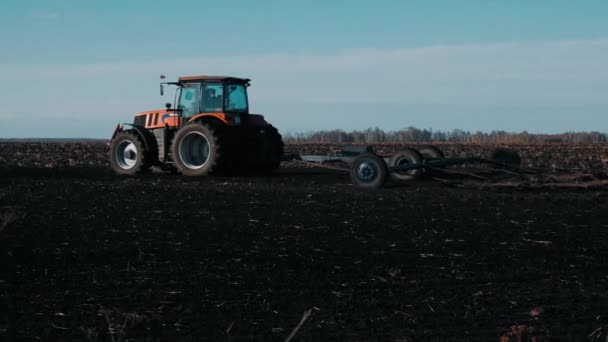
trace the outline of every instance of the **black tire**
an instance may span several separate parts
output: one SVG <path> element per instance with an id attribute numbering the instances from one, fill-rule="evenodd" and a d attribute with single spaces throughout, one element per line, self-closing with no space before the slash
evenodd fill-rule
<path id="1" fill-rule="evenodd" d="M 444 159 L 445 157 L 444 153 L 438 148 L 434 146 L 423 146 L 417 149 L 421 156 L 422 156 L 423 160 L 438 159 Z"/>
<path id="2" fill-rule="evenodd" d="M 117 133 L 110 143 L 109 154 L 110 165 L 114 172 L 121 175 L 134 175 L 143 173 L 149 169 L 148 158 L 149 151 L 146 151 L 144 142 L 138 134 L 132 130 L 128 130 Z"/>
<path id="3" fill-rule="evenodd" d="M 387 166 L 384 159 L 373 153 L 363 153 L 352 162 L 350 174 L 352 183 L 356 186 L 365 189 L 377 189 L 382 187 L 386 180 L 388 172 Z"/>
<path id="4" fill-rule="evenodd" d="M 265 138 L 266 142 L 265 147 L 265 159 L 261 165 L 262 169 L 261 171 L 265 174 L 270 174 L 277 170 L 280 166 L 281 159 L 284 153 L 284 143 L 281 135 L 278 131 L 274 126 L 270 125 L 269 127 L 265 128 Z"/>
<path id="5" fill-rule="evenodd" d="M 171 148 L 173 163 L 179 172 L 186 176 L 203 176 L 211 173 L 220 171 L 224 157 L 223 152 L 219 129 L 200 123 L 191 123 L 181 128 L 174 136 Z"/>
<path id="6" fill-rule="evenodd" d="M 253 158 L 249 163 L 247 170 L 249 174 L 258 175 L 269 175 L 275 172 L 280 166 L 281 159 L 284 153 L 284 143 L 281 135 L 275 127 L 270 124 L 268 127 L 264 127 L 257 132 L 253 148 L 255 149 L 252 154 Z"/>
<path id="7" fill-rule="evenodd" d="M 407 164 L 421 164 L 423 159 L 422 155 L 415 149 L 408 148 L 399 151 L 392 155 L 389 160 L 389 166 L 394 167 L 401 166 Z M 423 170 L 419 168 L 406 171 L 395 171 L 391 172 L 391 176 L 395 179 L 405 181 L 409 180 L 413 180 L 419 177 Z"/>
<path id="8" fill-rule="evenodd" d="M 421 155 L 424 161 L 435 160 L 441 160 L 445 158 L 444 153 L 438 148 L 434 146 L 423 146 L 417 149 Z M 437 171 L 445 168 L 445 166 L 435 166 L 432 168 L 425 168 L 423 171 L 426 176 L 431 176 L 441 174 L 441 171 Z"/>
<path id="9" fill-rule="evenodd" d="M 500 169 L 517 169 L 521 168 L 521 157 L 517 151 L 510 150 L 506 149 L 497 149 L 492 152 L 490 159 L 498 163 L 494 165 L 495 168 Z"/>

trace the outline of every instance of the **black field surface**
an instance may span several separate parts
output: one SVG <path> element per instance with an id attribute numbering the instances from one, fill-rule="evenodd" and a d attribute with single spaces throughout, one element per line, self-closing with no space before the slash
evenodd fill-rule
<path id="1" fill-rule="evenodd" d="M 154 174 L 131 178 L 114 177 L 98 159 L 71 169 L 69 159 L 91 152 L 85 145 L 77 145 L 66 158 L 61 154 L 31 157 L 56 161 L 61 167 L 29 165 L 26 161 L 33 152 L 19 152 L 27 167 L 6 166 L 0 170 L 0 341 L 284 341 L 303 320 L 292 341 L 407 341 L 434 340 L 517 341 L 517 331 L 540 336 L 536 341 L 605 340 L 608 330 L 608 192 L 599 187 L 594 190 L 496 190 L 448 187 L 428 179 L 375 191 L 353 189 L 346 174 L 289 166 L 273 177 L 237 177 L 184 178 L 178 175 Z M 15 154 L 4 152 L 4 160 L 17 160 Z"/>

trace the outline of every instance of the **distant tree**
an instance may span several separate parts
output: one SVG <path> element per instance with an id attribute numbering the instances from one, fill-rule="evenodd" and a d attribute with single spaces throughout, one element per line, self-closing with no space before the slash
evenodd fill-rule
<path id="1" fill-rule="evenodd" d="M 420 129 L 410 126 L 400 130 L 390 131 L 385 131 L 377 127 L 367 129 L 362 131 L 356 130 L 348 132 L 339 129 L 304 133 L 290 133 L 284 134 L 284 140 L 289 143 L 346 143 L 365 144 L 378 143 L 443 142 L 486 144 L 548 143 L 608 143 L 608 134 L 599 132 L 567 132 L 560 134 L 533 134 L 526 131 L 520 132 L 507 132 L 503 130 L 493 131 L 488 133 L 479 131 L 473 133 L 459 129 L 455 129 L 449 132 L 437 131 L 429 129 Z"/>

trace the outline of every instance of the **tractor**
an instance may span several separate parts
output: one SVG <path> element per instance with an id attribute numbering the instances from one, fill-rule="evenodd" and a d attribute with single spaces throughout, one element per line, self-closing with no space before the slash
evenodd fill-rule
<path id="1" fill-rule="evenodd" d="M 250 79 L 224 76 L 189 76 L 178 78 L 178 82 L 160 82 L 160 91 L 162 96 L 166 85 L 176 86 L 174 104 L 167 103 L 164 109 L 136 113 L 133 123 L 118 123 L 109 143 L 109 158 L 111 168 L 117 173 L 123 175 L 133 175 L 143 173 L 155 166 L 163 170 L 178 172 L 186 176 L 202 176 L 214 173 L 241 173 L 270 174 L 279 167 L 284 148 L 282 138 L 277 129 L 266 121 L 262 115 L 250 114 L 247 93 L 247 89 L 250 85 Z"/>

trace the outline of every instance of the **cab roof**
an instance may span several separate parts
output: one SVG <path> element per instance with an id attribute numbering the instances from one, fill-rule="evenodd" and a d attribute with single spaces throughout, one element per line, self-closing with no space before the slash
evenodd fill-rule
<path id="1" fill-rule="evenodd" d="M 183 82 L 204 81 L 214 81 L 227 82 L 242 83 L 246 83 L 250 82 L 250 79 L 227 76 L 217 76 L 202 75 L 198 76 L 183 76 L 178 78 L 179 82 Z"/>

